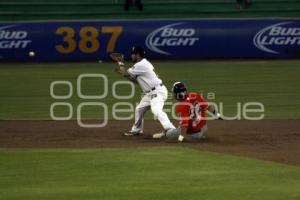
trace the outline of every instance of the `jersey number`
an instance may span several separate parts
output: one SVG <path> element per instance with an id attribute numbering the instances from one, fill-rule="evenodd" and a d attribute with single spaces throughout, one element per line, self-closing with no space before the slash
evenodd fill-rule
<path id="1" fill-rule="evenodd" d="M 201 108 L 199 103 L 197 103 L 195 104 L 190 106 L 190 118 L 192 121 L 192 126 L 195 127 L 198 125 L 201 119 L 201 117 L 200 112 Z"/>

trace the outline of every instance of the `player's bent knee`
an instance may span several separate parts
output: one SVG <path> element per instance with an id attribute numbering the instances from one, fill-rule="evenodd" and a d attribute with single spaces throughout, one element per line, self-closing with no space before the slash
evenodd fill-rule
<path id="1" fill-rule="evenodd" d="M 176 128 L 178 129 L 171 129 L 167 130 L 166 135 L 167 138 L 170 139 L 177 139 L 180 134 L 181 131 L 180 128 Z"/>
<path id="2" fill-rule="evenodd" d="M 190 134 L 185 137 L 187 141 L 200 141 L 200 140 L 205 138 L 204 134 L 202 133 L 204 132 L 199 132 L 201 133 Z"/>
<path id="3" fill-rule="evenodd" d="M 150 107 L 145 107 L 139 106 L 141 107 L 137 106 L 135 109 L 135 113 L 137 114 L 140 113 L 144 113 L 148 110 L 149 110 Z"/>

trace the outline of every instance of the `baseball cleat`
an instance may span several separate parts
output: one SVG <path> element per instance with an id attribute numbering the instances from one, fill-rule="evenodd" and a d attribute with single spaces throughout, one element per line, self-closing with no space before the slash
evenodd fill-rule
<path id="1" fill-rule="evenodd" d="M 162 133 L 156 133 L 152 135 L 152 138 L 155 139 L 160 139 L 165 137 L 166 136 L 165 132 L 160 132 Z"/>
<path id="2" fill-rule="evenodd" d="M 143 132 L 141 131 L 130 131 L 126 132 L 122 135 L 127 136 L 137 136 L 143 134 Z"/>
<path id="3" fill-rule="evenodd" d="M 181 130 L 180 128 L 172 128 L 165 131 L 165 133 L 167 138 L 172 139 L 177 139 L 180 134 Z"/>

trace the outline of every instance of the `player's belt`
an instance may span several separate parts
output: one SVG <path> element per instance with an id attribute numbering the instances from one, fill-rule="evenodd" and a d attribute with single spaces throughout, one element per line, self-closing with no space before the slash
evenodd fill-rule
<path id="1" fill-rule="evenodd" d="M 152 88 L 151 89 L 151 90 L 146 93 L 148 93 L 155 90 L 157 87 L 158 86 L 163 86 L 165 84 L 162 83 Z"/>

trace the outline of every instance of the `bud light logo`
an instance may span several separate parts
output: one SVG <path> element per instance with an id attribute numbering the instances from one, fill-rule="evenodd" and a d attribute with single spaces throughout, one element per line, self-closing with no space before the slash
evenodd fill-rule
<path id="1" fill-rule="evenodd" d="M 168 55 L 172 54 L 162 49 L 169 47 L 179 47 L 194 46 L 199 39 L 198 37 L 195 37 L 196 31 L 194 28 L 179 28 L 178 26 L 183 24 L 185 23 L 176 23 L 168 25 L 159 28 L 153 31 L 147 36 L 146 41 L 146 46 L 151 50 L 157 53 Z"/>
<path id="2" fill-rule="evenodd" d="M 300 45 L 300 27 L 298 23 L 294 22 L 281 22 L 283 23 L 278 23 L 267 27 L 261 30 L 257 33 L 253 39 L 253 42 L 256 47 L 261 50 L 270 53 L 275 54 L 279 54 L 280 49 L 283 47 L 291 46 L 295 47 Z"/>
<path id="3" fill-rule="evenodd" d="M 0 27 L 0 49 L 11 49 L 26 48 L 31 42 L 31 40 L 27 40 L 28 33 L 27 32 L 22 30 L 15 31 L 7 30 L 14 27 L 16 27 L 16 25 L 10 25 L 6 26 Z"/>

